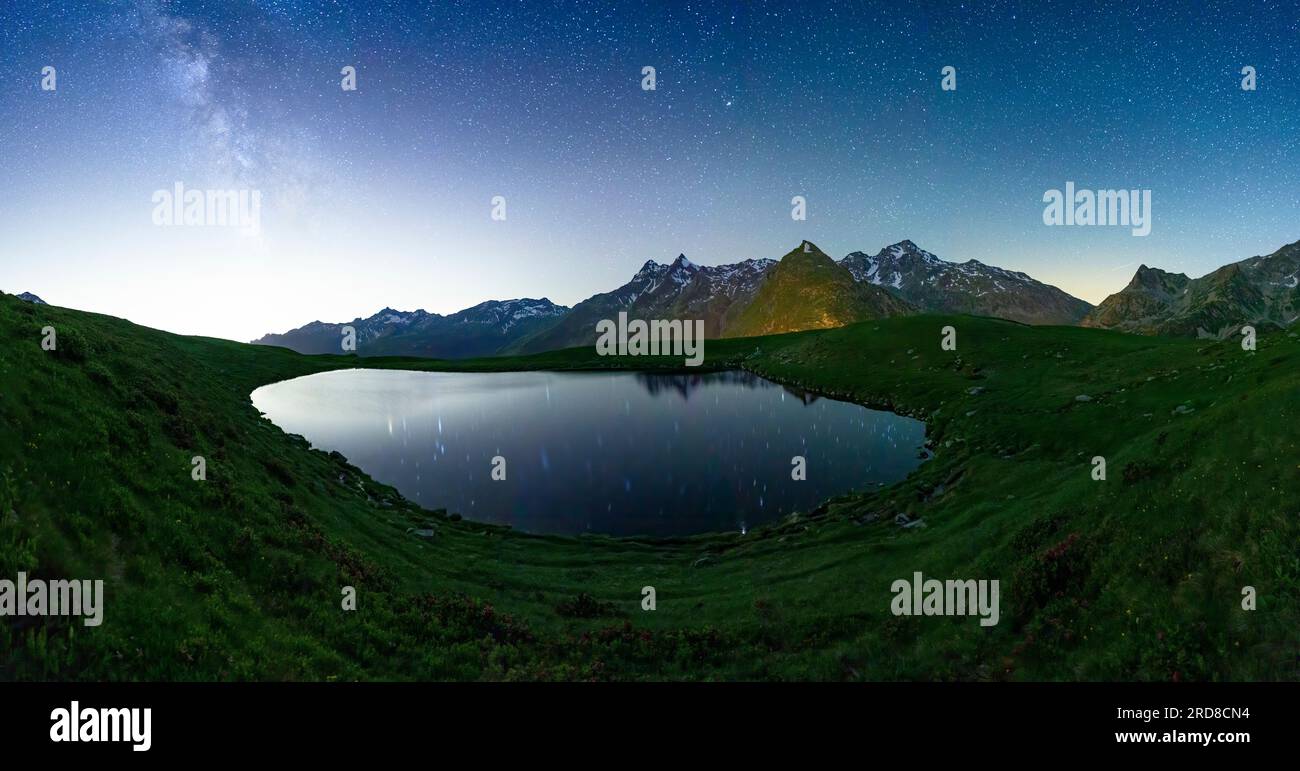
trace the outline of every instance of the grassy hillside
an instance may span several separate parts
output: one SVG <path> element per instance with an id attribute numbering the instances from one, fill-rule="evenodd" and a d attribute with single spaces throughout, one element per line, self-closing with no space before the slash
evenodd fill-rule
<path id="1" fill-rule="evenodd" d="M 818 679 L 1297 679 L 1300 528 L 1295 515 L 1300 455 L 1294 424 L 1300 407 L 1300 342 L 1285 333 L 1264 333 L 1254 354 L 1231 342 L 1171 341 L 1082 328 L 1032 327 L 973 317 L 907 316 L 824 331 L 707 343 L 708 360 L 857 401 L 925 417 L 938 454 L 911 478 L 882 492 L 856 494 L 751 533 L 656 541 L 528 536 L 419 509 L 337 457 L 314 451 L 258 416 L 247 397 L 260 384 L 339 367 L 496 369 L 618 366 L 583 349 L 510 360 L 449 362 L 299 356 L 286 350 L 170 335 L 106 317 L 0 298 L 0 576 L 104 578 L 108 595 L 103 626 L 88 629 L 65 618 L 0 619 L 0 679 L 461 679 L 807 678 Z M 893 617 L 889 584 L 918 570 L 937 578 L 996 578 L 1002 581 L 1002 623 L 983 629 L 974 618 Z M 940 351 L 939 329 L 949 323 L 958 329 L 958 352 Z M 191 456 L 207 457 L 208 481 L 190 480 Z M 358 588 L 358 611 L 339 609 L 344 584 Z M 657 587 L 658 610 L 640 610 L 641 586 Z M 1259 610 L 1240 610 L 1243 585 L 1257 587 Z M 44 325 L 58 329 L 58 351 L 39 348 Z M 1108 460 L 1108 481 L 1092 481 L 1090 458 Z M 905 529 L 892 524 L 900 512 L 927 525 Z M 633 358 L 622 365 L 679 365 Z"/>

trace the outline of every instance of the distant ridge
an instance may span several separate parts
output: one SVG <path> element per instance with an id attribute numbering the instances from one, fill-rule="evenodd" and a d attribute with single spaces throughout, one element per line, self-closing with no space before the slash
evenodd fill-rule
<path id="1" fill-rule="evenodd" d="M 1119 330 L 1133 333 L 1222 338 L 1235 335 L 1244 324 L 1276 328 L 1290 326 L 1300 314 L 1300 241 L 1287 245 L 1266 256 L 1257 256 L 1229 264 L 1197 279 L 1141 265 L 1125 289 L 1108 297 L 1080 323 L 1085 326 Z"/>
<path id="2" fill-rule="evenodd" d="M 632 319 L 702 319 L 707 338 L 735 337 L 838 326 L 863 320 L 919 312 L 952 312 L 1001 317 L 1027 323 L 1076 324 L 1093 306 L 1024 274 L 972 261 L 960 264 L 944 261 L 907 239 L 871 255 L 855 251 L 837 262 L 810 241 L 803 241 L 779 260 L 753 258 L 730 264 L 702 267 L 681 254 L 667 264 L 649 260 L 621 287 L 591 296 L 569 309 L 543 300 L 489 301 L 446 317 L 422 311 L 404 312 L 386 308 L 368 318 L 347 322 L 357 329 L 358 354 L 431 356 L 451 358 L 539 352 L 595 343 L 597 322 L 625 312 Z M 265 335 L 254 343 L 285 346 L 303 353 L 339 353 L 343 323 L 316 322 L 285 333 Z"/>
<path id="3" fill-rule="evenodd" d="M 343 326 L 352 326 L 356 332 L 357 353 L 361 355 L 406 355 L 439 358 L 462 358 L 495 355 L 520 339 L 552 325 L 569 311 L 568 307 L 556 305 L 548 299 L 523 298 L 504 301 L 488 301 L 447 316 L 419 310 L 407 312 L 386 308 L 365 319 L 359 318 L 347 323 L 328 323 L 316 321 L 282 334 L 269 334 L 251 342 L 258 344 L 283 346 L 305 354 L 341 353 Z"/>
<path id="4" fill-rule="evenodd" d="M 682 254 L 667 265 L 648 260 L 626 284 L 610 292 L 595 295 L 575 305 L 566 318 L 520 343 L 516 352 L 529 353 L 595 343 L 595 326 L 601 319 L 615 319 L 619 312 L 627 312 L 631 318 L 654 319 L 703 319 L 706 338 L 715 338 L 728 335 L 738 313 L 750 302 L 766 274 L 776 261 L 769 259 L 749 259 L 736 263 L 710 267 L 695 265 Z"/>
<path id="5" fill-rule="evenodd" d="M 853 252 L 841 261 L 857 279 L 888 288 L 909 302 L 928 311 L 991 316 L 1033 324 L 1077 324 L 1093 307 L 1055 287 L 1039 282 L 1026 274 L 984 264 L 972 259 L 964 263 L 947 262 L 920 248 L 909 239 L 883 249 L 874 256 L 861 252 Z"/>

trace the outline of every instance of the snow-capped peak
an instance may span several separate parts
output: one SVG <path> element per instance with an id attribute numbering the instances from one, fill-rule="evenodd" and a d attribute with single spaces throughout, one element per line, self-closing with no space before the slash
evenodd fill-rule
<path id="1" fill-rule="evenodd" d="M 364 321 L 374 324 L 404 326 L 425 316 L 427 312 L 422 309 L 410 312 L 397 310 L 390 307 L 385 307 Z"/>
<path id="2" fill-rule="evenodd" d="M 878 256 L 883 256 L 887 253 L 896 260 L 906 257 L 918 259 L 928 264 L 939 264 L 945 262 L 933 254 L 921 248 L 910 240 L 905 239 L 882 250 Z"/>
<path id="3" fill-rule="evenodd" d="M 634 276 L 634 280 L 645 277 L 659 274 L 664 268 L 669 267 L 652 260 L 647 260 Z"/>
<path id="4" fill-rule="evenodd" d="M 673 267 L 677 267 L 689 269 L 699 268 L 681 253 L 673 262 Z"/>

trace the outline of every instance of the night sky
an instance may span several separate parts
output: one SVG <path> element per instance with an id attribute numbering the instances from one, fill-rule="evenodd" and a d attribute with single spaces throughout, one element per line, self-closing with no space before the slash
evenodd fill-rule
<path id="1" fill-rule="evenodd" d="M 908 239 L 950 261 L 974 259 L 1026 272 L 1094 303 L 1125 285 L 1139 262 L 1196 275 L 1300 239 L 1300 3 L 1131 3 L 1096 11 L 1087 3 L 632 3 L 121 1 L 42 2 L 5 0 L 0 7 L 0 290 L 35 292 L 54 304 L 109 313 L 163 329 L 246 340 L 318 319 L 343 322 L 388 306 L 448 313 L 487 299 L 545 296 L 565 305 L 623 284 L 647 258 L 667 262 L 681 252 L 702 265 L 781 255 L 807 237 L 836 257 Z M 1138 239 L 1126 228 L 1046 227 L 1041 196 L 1069 180 L 1082 187 L 1151 189 L 1152 235 Z M 178 181 L 192 188 L 252 188 L 263 194 L 261 231 L 154 226 L 151 194 Z M 791 220 L 791 197 L 808 199 L 808 221 Z M 340 89 L 342 67 L 357 67 L 357 91 Z M 1258 90 L 1241 90 L 1242 66 L 1256 67 Z M 491 220 L 492 197 L 507 199 L 507 221 Z M 939 88 L 944 66 L 957 69 L 957 91 Z M 656 67 L 657 90 L 641 90 L 643 66 Z M 57 68 L 57 91 L 40 88 L 45 66 Z"/>

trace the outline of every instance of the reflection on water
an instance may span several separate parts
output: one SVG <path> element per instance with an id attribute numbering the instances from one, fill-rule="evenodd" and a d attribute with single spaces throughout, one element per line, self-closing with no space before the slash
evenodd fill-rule
<path id="1" fill-rule="evenodd" d="M 789 395 L 800 400 L 805 404 L 810 404 L 820 398 L 819 396 L 790 386 L 780 385 L 743 370 L 734 370 L 721 372 L 694 374 L 668 374 L 634 373 L 639 384 L 652 394 L 674 392 L 688 399 L 693 391 L 705 384 L 735 384 L 750 388 L 781 388 Z"/>
<path id="2" fill-rule="evenodd" d="M 920 464 L 919 451 L 924 442 L 924 424 L 913 419 L 801 393 L 742 371 L 680 375 L 633 373 L 437 373 L 351 369 L 319 374 L 258 388 L 252 402 L 284 431 L 303 435 L 318 449 L 340 451 L 354 464 L 428 508 L 444 508 L 476 520 L 504 524 L 529 532 L 571 534 L 586 532 L 667 536 L 739 530 L 812 508 L 832 495 L 900 479 Z M 805 481 L 791 479 L 792 457 L 806 457 Z M 505 458 L 506 480 L 491 479 L 495 456 Z"/>

